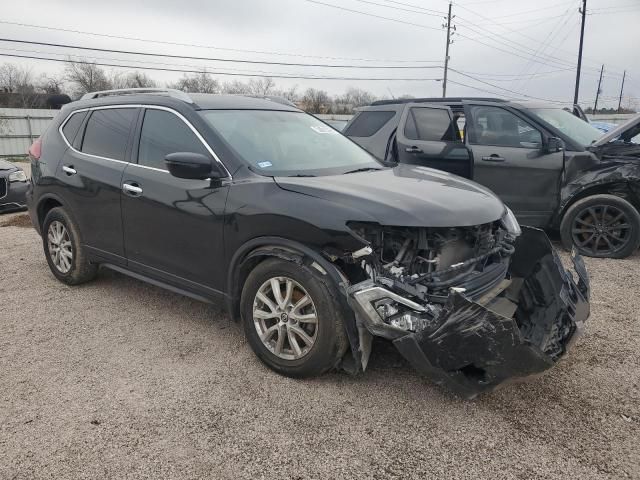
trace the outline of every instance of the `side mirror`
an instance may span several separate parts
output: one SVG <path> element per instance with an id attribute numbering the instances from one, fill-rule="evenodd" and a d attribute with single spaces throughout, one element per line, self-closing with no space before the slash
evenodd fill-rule
<path id="1" fill-rule="evenodd" d="M 214 165 L 211 159 L 203 154 L 187 152 L 178 152 L 169 154 L 165 158 L 165 162 L 171 175 L 178 178 L 189 179 L 221 178 L 220 172 Z"/>
<path id="2" fill-rule="evenodd" d="M 554 153 L 563 151 L 565 148 L 564 142 L 560 138 L 556 137 L 548 137 L 544 143 L 544 148 L 545 153 Z"/>

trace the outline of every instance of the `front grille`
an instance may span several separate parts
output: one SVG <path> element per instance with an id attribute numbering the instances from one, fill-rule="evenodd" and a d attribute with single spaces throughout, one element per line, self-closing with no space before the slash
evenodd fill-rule
<path id="1" fill-rule="evenodd" d="M 0 178 L 0 199 L 4 198 L 7 194 L 7 179 L 5 178 Z"/>

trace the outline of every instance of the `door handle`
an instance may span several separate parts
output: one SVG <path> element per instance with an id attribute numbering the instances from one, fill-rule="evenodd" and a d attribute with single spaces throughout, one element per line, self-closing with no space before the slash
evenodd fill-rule
<path id="1" fill-rule="evenodd" d="M 72 167 L 74 166 L 68 166 L 64 165 L 63 164 L 62 169 L 67 175 L 72 176 L 70 175 L 74 175 L 78 172 Z"/>
<path id="2" fill-rule="evenodd" d="M 413 146 L 405 148 L 405 151 L 408 153 L 423 153 L 423 150 L 420 148 L 416 146 Z"/>
<path id="3" fill-rule="evenodd" d="M 123 183 L 122 188 L 123 192 L 131 196 L 139 196 L 143 193 L 143 189 L 137 184 L 133 183 Z"/>
<path id="4" fill-rule="evenodd" d="M 483 161 L 492 162 L 504 162 L 505 160 L 505 158 L 496 154 L 491 154 L 493 155 L 481 157 Z"/>

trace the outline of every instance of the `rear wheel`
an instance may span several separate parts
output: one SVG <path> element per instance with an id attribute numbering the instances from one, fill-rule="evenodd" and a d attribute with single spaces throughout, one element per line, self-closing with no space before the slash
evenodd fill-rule
<path id="1" fill-rule="evenodd" d="M 75 285 L 84 283 L 94 278 L 97 272 L 97 266 L 89 262 L 85 251 L 82 245 L 79 229 L 66 211 L 60 207 L 55 207 L 48 212 L 43 223 L 42 237 L 45 256 L 52 272 L 59 280 L 70 285 Z"/>
<path id="2" fill-rule="evenodd" d="M 638 247 L 640 243 L 640 215 L 632 204 L 618 196 L 602 194 L 584 198 L 572 205 L 565 214 L 561 223 L 560 231 L 563 244 L 568 250 L 574 245 L 579 253 L 587 256 L 607 258 L 625 258 L 632 254 Z"/>
<path id="3" fill-rule="evenodd" d="M 321 279 L 319 274 L 305 266 L 278 259 L 270 259 L 261 263 L 251 272 L 244 285 L 241 300 L 242 319 L 247 340 L 258 357 L 268 366 L 279 373 L 294 377 L 306 377 L 319 375 L 336 366 L 346 350 L 347 340 L 342 321 L 343 310 L 338 301 L 339 294 L 335 288 Z"/>

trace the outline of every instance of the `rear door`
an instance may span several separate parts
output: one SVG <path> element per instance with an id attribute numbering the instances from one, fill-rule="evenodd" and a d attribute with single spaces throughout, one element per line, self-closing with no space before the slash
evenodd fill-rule
<path id="1" fill-rule="evenodd" d="M 214 159 L 209 147 L 183 116 L 173 110 L 156 107 L 146 107 L 140 122 L 139 134 L 134 145 L 134 161 L 128 165 L 122 179 L 122 204 L 125 247 L 129 268 L 179 287 L 198 292 L 209 299 L 224 287 L 216 280 L 225 277 L 219 273 L 224 253 L 223 246 L 223 220 L 228 184 L 219 181 L 183 179 L 172 176 L 166 168 L 164 159 L 167 154 L 178 152 L 200 153 Z"/>
<path id="2" fill-rule="evenodd" d="M 119 106 L 117 107 L 99 107 L 93 110 L 77 112 L 67 119 L 61 130 L 69 146 L 58 168 L 57 177 L 63 186 L 62 191 L 69 210 L 78 223 L 84 242 L 93 254 L 113 263 L 124 263 L 124 255 L 120 203 L 121 179 L 130 157 L 134 126 L 140 109 L 133 107 Z"/>
<path id="3" fill-rule="evenodd" d="M 547 152 L 544 148 L 544 139 L 549 136 L 542 128 L 536 125 L 515 109 L 493 105 L 473 104 L 465 104 L 466 128 L 466 142 L 473 155 L 473 180 L 493 190 L 514 212 L 522 224 L 537 226 L 547 226 L 558 204 L 561 177 L 563 169 L 564 152 Z"/>
<path id="4" fill-rule="evenodd" d="M 425 166 L 445 171 L 468 178 L 472 177 L 472 164 L 470 154 L 463 142 L 450 107 L 445 106 L 415 103 L 408 103 L 404 110 L 396 134 L 398 162 Z"/>

